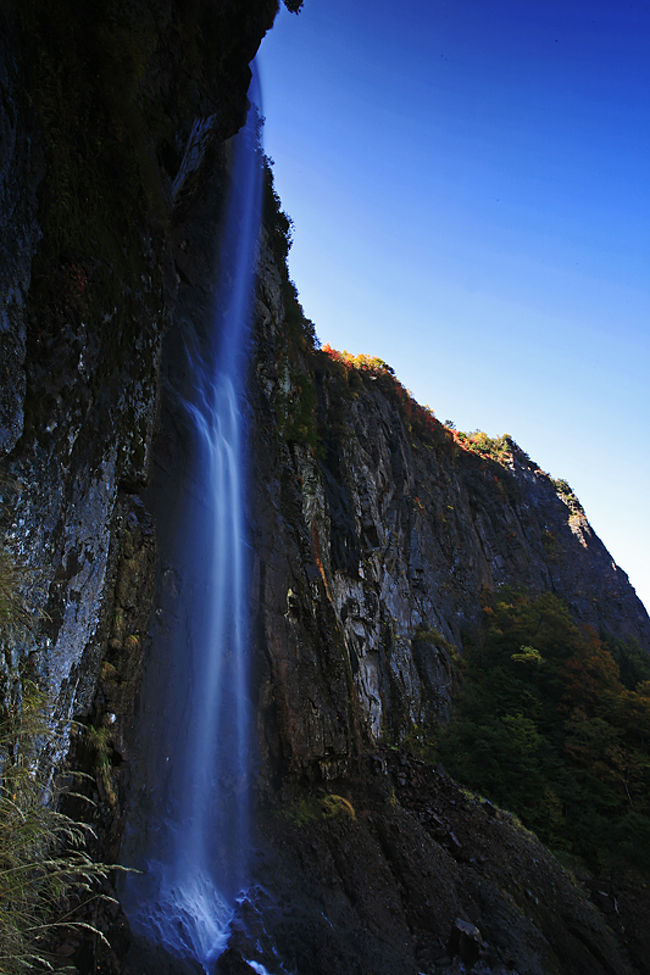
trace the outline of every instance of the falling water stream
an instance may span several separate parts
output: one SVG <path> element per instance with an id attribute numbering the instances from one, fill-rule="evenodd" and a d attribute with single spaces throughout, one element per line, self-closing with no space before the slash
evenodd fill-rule
<path id="1" fill-rule="evenodd" d="M 142 757 L 133 788 L 137 800 L 127 823 L 125 861 L 143 870 L 127 877 L 122 902 L 135 934 L 177 958 L 196 962 L 209 975 L 226 944 L 236 899 L 246 885 L 249 823 L 250 709 L 248 690 L 248 572 L 245 521 L 245 474 L 243 398 L 261 208 L 261 168 L 257 137 L 257 113 L 252 108 L 245 128 L 234 138 L 231 188 L 223 223 L 214 329 L 189 321 L 183 323 L 187 381 L 180 397 L 191 462 L 182 496 L 182 509 L 174 518 L 173 567 L 161 591 L 172 594 L 154 633 L 152 654 L 143 685 L 138 749 Z"/>

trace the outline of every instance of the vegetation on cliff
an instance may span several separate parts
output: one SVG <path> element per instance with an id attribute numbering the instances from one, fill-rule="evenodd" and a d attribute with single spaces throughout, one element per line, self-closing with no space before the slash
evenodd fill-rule
<path id="1" fill-rule="evenodd" d="M 267 408 L 262 420 L 283 448 L 282 460 L 261 468 L 273 489 L 279 484 L 278 523 L 260 520 L 277 560 L 268 559 L 260 578 L 273 580 L 280 612 L 268 613 L 270 638 L 264 649 L 272 667 L 262 707 L 275 695 L 286 709 L 269 732 L 268 779 L 347 767 L 363 752 L 352 672 L 374 652 L 387 673 L 409 662 L 412 631 L 398 630 L 392 608 L 410 622 L 415 604 L 455 622 L 478 595 L 478 574 L 510 555 L 510 576 L 536 556 L 531 542 L 538 523 L 523 517 L 518 564 L 513 541 L 489 549 L 494 537 L 519 527 L 514 509 L 490 522 L 506 484 L 518 487 L 510 466 L 527 456 L 508 438 L 456 431 L 417 403 L 382 359 L 319 348 L 285 266 L 292 230 L 267 174 L 265 225 L 279 273 L 282 315 L 264 362 L 275 426 Z M 38 120 L 37 139 L 48 175 L 41 185 L 41 248 L 35 260 L 29 311 L 28 439 L 58 426 L 61 444 L 81 445 L 74 483 L 87 484 L 95 465 L 94 443 L 122 442 L 134 425 L 131 409 L 116 414 L 115 404 L 124 391 L 143 383 L 134 401 L 151 401 L 161 316 L 171 303 L 170 192 L 192 119 L 215 111 L 230 133 L 243 110 L 248 51 L 260 39 L 238 1 L 156 4 L 152 1 L 66 0 L 52 9 L 29 0 L 20 6 L 31 109 Z M 650 846 L 649 759 L 650 668 L 642 651 L 579 628 L 555 598 L 502 591 L 485 598 L 483 631 L 468 650 L 457 714 L 439 748 L 454 774 L 520 814 L 551 846 L 578 854 L 600 867 L 637 860 L 632 844 L 637 842 L 646 866 Z M 336 944 L 329 912 L 339 903 L 342 917 L 365 895 L 369 909 L 351 928 L 351 944 L 377 925 L 378 959 L 385 954 L 386 923 L 403 911 L 403 932 L 413 931 L 413 918 L 441 951 L 459 903 L 476 910 L 477 844 L 489 831 L 484 803 L 463 836 L 462 798 L 455 785 L 400 751 L 373 758 L 378 765 L 394 763 L 391 784 L 376 768 L 368 776 L 368 796 L 327 791 L 318 814 L 332 834 L 332 853 L 305 845 L 305 860 L 325 901 L 317 906 L 325 943 Z M 22 913 L 0 918 L 0 968 L 9 974 L 41 955 L 42 934 L 71 889 L 98 875 L 80 845 L 88 832 L 41 801 L 48 787 L 35 768 L 36 739 L 50 733 L 40 722 L 41 706 L 27 698 L 27 707 L 11 712 L 0 734 L 0 905 L 15 903 Z M 109 646 L 101 669 L 97 713 L 129 714 L 148 602 L 137 576 L 154 575 L 151 562 L 120 542 L 130 571 L 119 571 Z M 513 876 L 494 884 L 486 901 L 498 905 L 499 889 L 517 904 L 505 922 L 485 909 L 486 930 L 508 931 L 530 903 L 551 901 L 551 884 L 536 886 L 539 851 L 524 872 L 520 859 L 501 855 L 507 828 L 494 842 L 494 861 Z M 344 451 L 353 442 L 350 403 L 384 420 L 395 466 L 384 450 L 385 491 L 376 491 L 376 454 L 368 450 L 368 494 L 364 499 Z M 86 741 L 110 813 L 117 818 L 109 729 L 98 721 Z M 60 521 L 72 538 L 51 573 L 56 584 L 96 557 L 72 532 L 80 507 L 73 493 Z M 415 658 L 436 677 L 453 646 L 433 627 L 415 631 Z M 401 698 L 396 682 L 371 684 L 385 705 L 385 729 L 398 711 L 411 721 L 412 685 Z M 0 548 L 0 626 L 16 600 L 15 568 Z M 336 572 L 351 638 L 346 647 L 331 603 Z M 568 485 L 556 481 L 556 492 L 573 515 L 582 511 Z M 59 478 L 63 448 L 48 448 L 46 472 Z M 384 874 L 386 914 L 378 914 L 371 891 Z M 429 884 L 406 875 L 437 861 L 440 868 Z M 352 864 L 343 898 L 332 859 Z M 383 541 L 391 535 L 405 550 L 389 566 Z M 560 562 L 561 543 L 547 532 L 548 561 Z M 138 460 L 123 485 L 135 489 L 145 462 Z M 474 514 L 482 536 L 463 548 Z M 378 851 L 371 862 L 359 837 L 369 834 Z M 304 971 L 316 971 L 312 941 L 308 942 Z M 105 515 L 94 507 L 87 517 L 94 533 Z M 278 5 L 274 0 L 259 0 L 259 20 Z M 68 419 L 77 410 L 85 425 L 82 438 Z M 47 496 L 48 482 L 37 469 L 32 482 Z M 392 970 L 404 967 L 400 932 Z M 343 970 L 334 948 L 324 970 Z M 398 589 L 404 605 L 379 601 Z M 368 424 L 367 442 L 378 444 L 377 425 Z M 444 893 L 450 876 L 458 876 L 457 893 Z M 378 502 L 390 496 L 395 522 Z M 544 930 L 557 927 L 554 902 Z M 461 467 L 470 471 L 463 486 L 455 475 Z M 190 209 L 183 193 L 175 214 Z M 437 672 L 431 662 L 435 650 L 443 661 Z M 379 618 L 377 646 L 368 640 Z M 426 849 L 414 840 L 434 836 Z M 284 0 L 296 12 L 302 0 Z M 6 886 L 22 876 L 19 890 Z"/>
<path id="2" fill-rule="evenodd" d="M 351 395 L 359 394 L 361 387 L 361 379 L 367 378 L 378 384 L 379 388 L 397 403 L 403 418 L 407 432 L 416 434 L 426 442 L 450 443 L 451 439 L 447 430 L 435 417 L 433 410 L 428 406 L 423 406 L 416 401 L 409 390 L 397 379 L 394 369 L 380 357 L 363 354 L 353 355 L 345 350 L 339 351 L 332 348 L 329 344 L 324 344 L 322 351 L 329 361 L 337 370 L 339 376 L 345 380 Z"/>
<path id="3" fill-rule="evenodd" d="M 408 435 L 413 434 L 412 445 L 417 446 L 416 438 L 427 444 L 443 445 L 451 449 L 455 446 L 482 459 L 495 461 L 503 467 L 511 467 L 514 456 L 530 462 L 528 455 L 520 448 L 508 433 L 494 439 L 481 430 L 469 432 L 459 431 L 450 420 L 443 423 L 436 418 L 434 411 L 429 405 L 422 405 L 416 401 L 411 391 L 400 382 L 391 366 L 380 357 L 363 354 L 354 355 L 346 351 L 336 350 L 326 343 L 321 350 L 333 365 L 339 368 L 339 375 L 344 378 L 352 395 L 360 390 L 360 382 L 364 377 L 378 383 L 380 388 L 398 405 Z M 572 495 L 571 488 L 563 481 L 557 485 L 565 485 L 565 494 Z"/>
<path id="4" fill-rule="evenodd" d="M 577 626 L 563 601 L 549 593 L 536 595 L 507 588 L 484 596 L 482 630 L 468 646 L 463 668 L 464 680 L 451 724 L 440 741 L 441 754 L 449 771 L 458 779 L 514 812 L 550 847 L 580 856 L 591 866 L 602 870 L 621 863 L 650 871 L 650 760 L 647 744 L 650 739 L 650 661 L 637 647 L 599 636 L 591 627 Z"/>
<path id="5" fill-rule="evenodd" d="M 49 768 L 49 754 L 65 747 L 64 729 L 52 717 L 52 702 L 23 671 L 12 666 L 17 641 L 34 624 L 34 615 L 26 596 L 34 587 L 33 573 L 13 557 L 6 547 L 0 543 L 0 650 L 3 655 L 0 683 L 0 971 L 5 975 L 18 975 L 35 970 L 51 970 L 56 966 L 53 949 L 63 933 L 81 929 L 104 941 L 104 935 L 80 917 L 79 910 L 100 895 L 100 887 L 112 868 L 91 858 L 88 847 L 95 834 L 89 825 L 61 810 L 62 789 Z"/>
<path id="6" fill-rule="evenodd" d="M 95 898 L 104 896 L 99 889 L 112 868 L 93 859 L 88 852 L 88 844 L 94 835 L 91 827 L 56 808 L 62 792 L 40 764 L 43 748 L 60 746 L 60 734 L 47 716 L 47 698 L 31 682 L 25 682 L 19 701 L 9 707 L 0 720 L 0 905 L 0 970 L 6 975 L 17 975 L 34 970 L 51 970 L 56 964 L 54 949 L 63 934 L 76 929 L 91 932 L 102 941 L 105 935 L 81 919 L 80 912 Z"/>

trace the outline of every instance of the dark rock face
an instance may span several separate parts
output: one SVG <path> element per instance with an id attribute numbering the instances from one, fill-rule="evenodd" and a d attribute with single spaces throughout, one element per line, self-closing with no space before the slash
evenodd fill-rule
<path id="1" fill-rule="evenodd" d="M 1 17 L 0 25 L 0 302 L 0 452 L 12 450 L 22 432 L 25 389 L 25 357 L 26 335 L 24 308 L 30 282 L 32 257 L 40 236 L 36 215 L 36 190 L 39 182 L 38 155 L 24 130 L 21 117 L 24 109 L 15 51 L 11 47 L 12 36 L 6 18 Z"/>
<path id="2" fill-rule="evenodd" d="M 6 675 L 25 660 L 51 694 L 57 715 L 105 718 L 92 709 L 113 706 L 117 684 L 125 684 L 117 697 L 134 697 L 140 667 L 116 645 L 129 639 L 141 656 L 151 598 L 153 572 L 136 570 L 129 605 L 125 605 L 124 563 L 135 560 L 133 530 L 151 532 L 139 495 L 147 480 L 158 408 L 161 341 L 174 316 L 182 265 L 176 233 L 219 144 L 237 130 L 246 114 L 249 62 L 277 12 L 276 0 L 155 4 L 82 4 L 68 0 L 51 9 L 29 1 L 3 6 L 0 45 L 0 295 L 0 444 L 3 544 L 16 562 L 29 567 L 27 598 L 35 623 L 4 665 Z M 94 700 L 104 660 L 112 688 Z M 122 712 L 117 708 L 115 739 L 123 746 Z"/>
<path id="3" fill-rule="evenodd" d="M 466 794 L 441 771 L 390 750 L 379 750 L 358 765 L 356 774 L 327 787 L 345 789 L 344 796 L 320 790 L 286 792 L 274 815 L 260 819 L 264 845 L 257 861 L 258 888 L 253 888 L 235 923 L 231 951 L 220 960 L 219 972 L 239 973 L 242 957 L 262 963 L 268 970 L 319 975 L 332 972 L 418 975 L 472 971 L 486 975 L 595 975 L 631 975 L 636 969 L 592 903 L 535 837 L 508 815 L 484 800 Z"/>
<path id="4" fill-rule="evenodd" d="M 213 174 L 224 141 L 237 131 L 246 115 L 251 59 L 277 11 L 277 0 L 103 3 L 66 0 L 53 6 L 7 0 L 0 19 L 0 546 L 23 574 L 24 600 L 31 619 L 18 638 L 3 639 L 0 657 L 0 707 L 19 697 L 22 677 L 35 677 L 51 698 L 53 719 L 76 719 L 109 733 L 102 769 L 82 736 L 73 740 L 72 763 L 96 774 L 94 824 L 101 836 L 100 858 L 114 860 L 119 852 L 124 797 L 132 786 L 129 761 L 134 745 L 132 720 L 147 641 L 157 563 L 154 523 L 143 500 L 159 413 L 163 337 L 175 324 L 182 329 L 184 283 L 197 283 L 195 297 L 214 272 L 213 253 L 205 253 L 195 269 L 183 261 L 188 217 Z M 95 949 L 73 934 L 61 948 L 82 972 L 96 970 Z M 95 915 L 88 920 L 112 931 L 122 949 L 130 940 L 122 917 L 111 909 Z M 211 209 L 206 237 L 216 241 L 216 208 Z M 71 732 L 52 759 L 55 765 L 64 761 Z"/>

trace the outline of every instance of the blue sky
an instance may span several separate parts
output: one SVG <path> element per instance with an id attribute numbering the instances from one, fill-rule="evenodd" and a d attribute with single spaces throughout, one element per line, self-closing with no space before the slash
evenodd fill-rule
<path id="1" fill-rule="evenodd" d="M 296 226 L 289 270 L 321 340 L 335 347 L 384 357 L 419 401 L 464 430 L 482 429 L 494 437 L 509 432 L 545 471 L 568 480 L 583 503 L 592 525 L 650 608 L 650 455 L 647 444 L 650 408 L 650 7 L 645 0 L 414 0 L 406 4 L 376 0 L 307 0 L 298 17 L 282 10 L 258 57 L 264 100 L 266 150 L 273 160 L 277 191 Z"/>

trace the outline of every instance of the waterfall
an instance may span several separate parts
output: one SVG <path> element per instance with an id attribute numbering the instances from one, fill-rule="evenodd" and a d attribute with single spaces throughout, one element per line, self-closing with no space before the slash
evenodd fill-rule
<path id="1" fill-rule="evenodd" d="M 152 653 L 143 683 L 133 787 L 134 802 L 128 818 L 122 859 L 143 872 L 127 875 L 121 899 L 135 935 L 209 974 L 225 946 L 236 899 L 246 884 L 249 823 L 250 709 L 248 693 L 248 565 L 245 517 L 244 387 L 260 220 L 262 172 L 257 131 L 258 114 L 252 106 L 246 126 L 234 139 L 231 187 L 223 221 L 214 328 L 189 320 L 182 323 L 185 369 L 180 397 L 191 470 L 173 474 L 182 483 L 173 530 L 171 564 L 159 587 L 159 601 L 169 599 L 154 626 Z"/>

